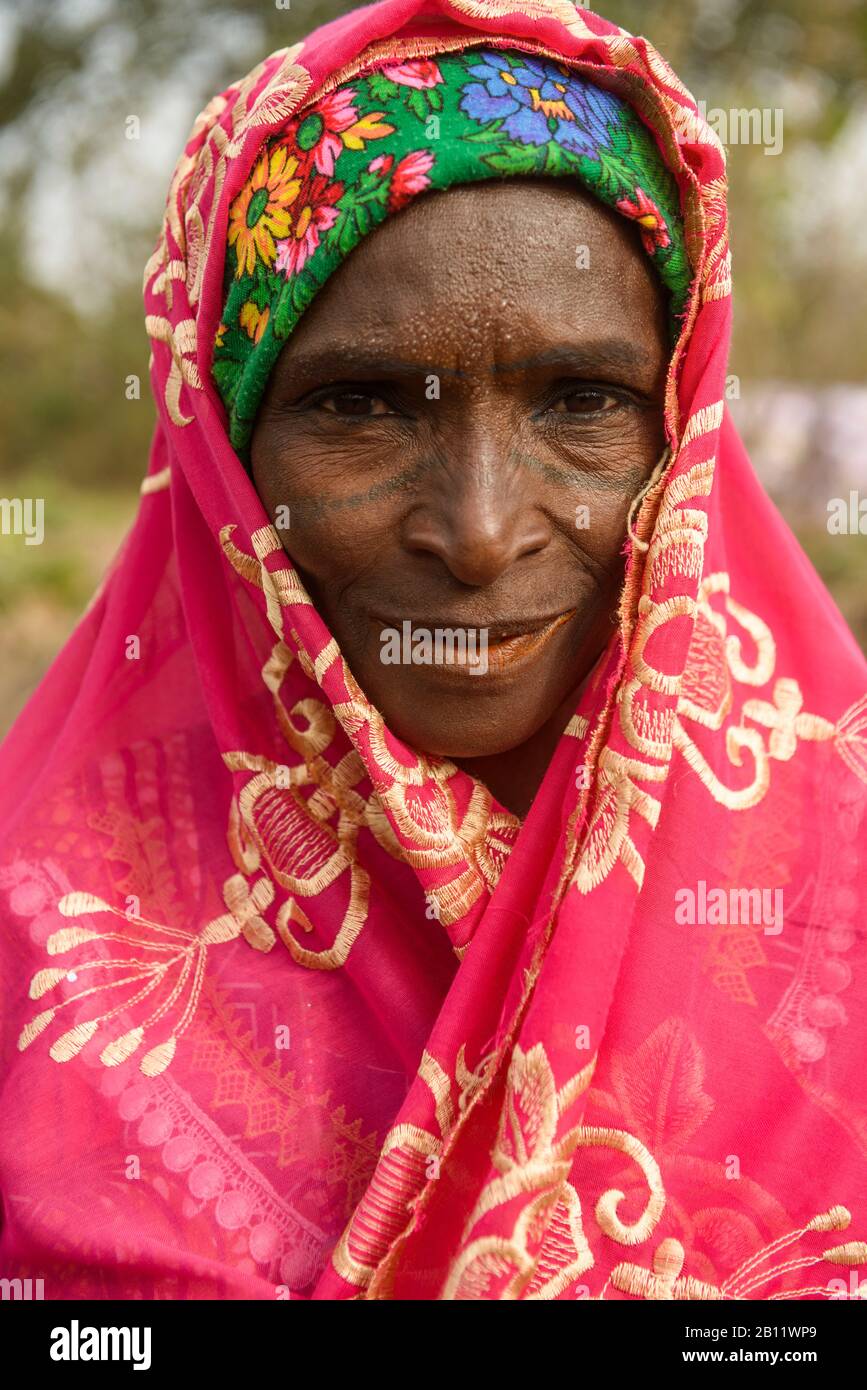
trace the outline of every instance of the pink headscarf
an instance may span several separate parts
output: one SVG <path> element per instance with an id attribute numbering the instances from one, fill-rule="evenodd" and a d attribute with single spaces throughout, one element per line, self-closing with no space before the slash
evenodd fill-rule
<path id="1" fill-rule="evenodd" d="M 757 481 L 723 404 L 731 311 L 723 151 L 686 90 L 651 46 L 564 0 L 383 0 L 327 25 L 214 100 L 198 120 L 172 181 L 164 227 L 144 283 L 159 419 L 138 518 L 96 600 L 15 727 L 0 757 L 3 1022 L 0 1274 L 44 1278 L 46 1297 L 575 1298 L 851 1297 L 850 1269 L 867 1259 L 867 964 L 861 824 L 867 810 L 866 665 L 833 604 Z M 672 460 L 634 518 L 618 633 L 585 689 L 523 826 L 466 772 L 400 744 L 354 682 L 226 436 L 226 416 L 209 374 L 220 311 L 227 214 L 265 139 L 295 111 L 385 54 L 402 63 L 480 42 L 557 57 L 635 104 L 678 180 L 696 283 L 669 375 L 664 416 Z"/>

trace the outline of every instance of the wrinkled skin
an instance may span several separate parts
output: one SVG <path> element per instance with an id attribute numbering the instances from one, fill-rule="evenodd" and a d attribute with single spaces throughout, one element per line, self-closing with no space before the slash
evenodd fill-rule
<path id="1" fill-rule="evenodd" d="M 667 361 L 666 296 L 631 224 L 566 180 L 511 178 L 424 194 L 366 238 L 337 270 L 305 313 L 278 360 L 257 418 L 251 449 L 252 476 L 271 518 L 288 505 L 292 522 L 280 535 L 360 685 L 394 732 L 418 750 L 448 756 L 478 777 L 517 815 L 526 813 L 573 707 L 577 690 L 613 634 L 623 574 L 622 553 L 629 507 L 664 450 L 663 399 Z M 493 654 L 510 633 L 569 615 L 530 652 L 475 673 L 466 664 L 383 664 L 382 632 L 389 627 L 482 629 Z M 589 247 L 589 267 L 576 267 L 576 248 Z"/>

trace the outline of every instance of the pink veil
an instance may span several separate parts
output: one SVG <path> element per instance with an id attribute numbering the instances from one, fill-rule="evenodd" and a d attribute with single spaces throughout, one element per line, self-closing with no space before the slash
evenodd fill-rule
<path id="1" fill-rule="evenodd" d="M 867 765 L 864 660 L 826 592 L 758 483 L 723 403 L 732 306 L 723 151 L 682 84 L 648 43 L 563 0 L 380 0 L 276 54 L 205 108 L 178 164 L 144 287 L 158 423 L 137 519 L 101 590 L 0 752 L 0 894 L 3 988 L 0 1268 L 47 1279 L 47 1297 L 420 1298 L 829 1297 L 867 1255 L 867 947 L 862 916 Z M 411 59 L 482 41 L 561 57 L 635 104 L 680 184 L 695 283 L 665 402 L 671 461 L 635 516 L 618 635 L 587 685 L 523 826 L 466 773 L 397 742 L 357 685 L 288 559 L 234 450 L 208 366 L 221 306 L 226 215 L 265 138 L 301 106 L 383 56 Z M 781 922 L 730 910 L 753 891 L 783 905 Z"/>

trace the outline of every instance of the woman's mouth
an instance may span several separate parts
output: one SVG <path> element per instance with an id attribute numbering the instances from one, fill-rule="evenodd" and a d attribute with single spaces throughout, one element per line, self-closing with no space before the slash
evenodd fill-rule
<path id="1" fill-rule="evenodd" d="M 489 669 L 494 673 L 514 668 L 532 660 L 540 653 L 557 631 L 574 617 L 576 609 L 558 615 L 546 622 L 543 626 L 510 634 L 502 633 L 494 637 L 489 634 L 487 642 L 487 659 Z"/>
<path id="2" fill-rule="evenodd" d="M 511 675 L 536 661 L 555 636 L 577 613 L 576 608 L 550 616 L 505 620 L 464 627 L 447 618 L 423 624 L 408 619 L 390 620 L 377 616 L 371 620 L 379 630 L 380 659 L 384 665 L 419 665 L 439 668 L 437 674 L 447 679 Z"/>

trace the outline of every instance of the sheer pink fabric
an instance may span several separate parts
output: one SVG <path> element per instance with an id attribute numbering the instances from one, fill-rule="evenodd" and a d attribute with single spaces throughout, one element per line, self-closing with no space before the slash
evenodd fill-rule
<path id="1" fill-rule="evenodd" d="M 829 597 L 757 482 L 723 404 L 731 309 L 723 153 L 689 95 L 653 48 L 565 1 L 386 0 L 342 18 L 266 62 L 206 108 L 179 163 L 145 289 L 159 422 L 138 518 L 97 598 L 11 734 L 0 757 L 3 1021 L 0 1276 L 44 1278 L 46 1298 L 807 1298 L 855 1296 L 867 1254 L 867 950 L 864 927 L 865 663 Z M 208 360 L 219 316 L 227 211 L 265 138 L 293 111 L 383 52 L 404 59 L 480 41 L 563 57 L 637 104 L 680 184 L 696 278 L 689 320 L 672 362 L 665 415 L 673 460 L 636 515 L 618 634 L 586 687 L 523 826 L 462 771 L 400 745 L 364 697 L 300 584 L 228 439 Z"/>

